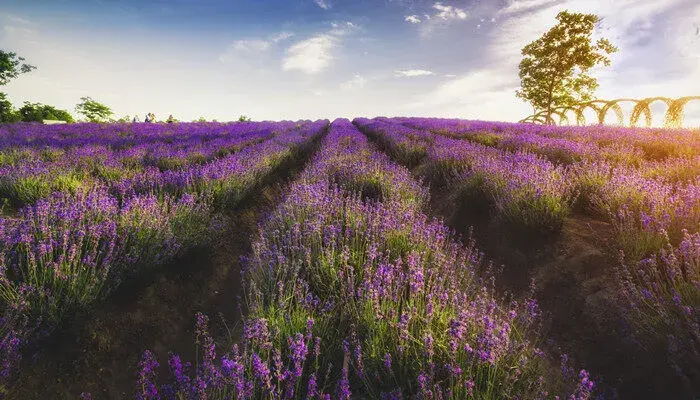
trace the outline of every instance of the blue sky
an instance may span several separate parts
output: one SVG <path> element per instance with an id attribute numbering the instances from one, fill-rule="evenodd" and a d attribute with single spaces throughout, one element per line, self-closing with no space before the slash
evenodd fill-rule
<path id="1" fill-rule="evenodd" d="M 151 113 L 164 120 L 169 113 L 187 121 L 201 116 L 227 121 L 245 113 L 257 120 L 402 115 L 453 117 L 515 121 L 527 115 L 531 108 L 513 95 L 519 84 L 517 70 L 521 47 L 543 34 L 555 21 L 555 14 L 564 9 L 599 14 L 603 19 L 597 32 L 621 48 L 610 68 L 595 72 L 600 79 L 599 98 L 699 95 L 700 91 L 700 2 L 693 0 L 445 0 L 440 2 L 413 0 L 150 0 L 44 0 L 4 0 L 0 5 L 0 48 L 17 51 L 39 68 L 2 88 L 16 104 L 29 99 L 72 110 L 81 96 L 90 96 L 111 106 L 118 116 Z M 700 103 L 689 104 L 687 123 L 700 126 Z"/>

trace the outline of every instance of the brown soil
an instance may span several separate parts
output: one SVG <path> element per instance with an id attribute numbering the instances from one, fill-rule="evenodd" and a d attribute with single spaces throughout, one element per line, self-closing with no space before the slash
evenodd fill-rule
<path id="1" fill-rule="evenodd" d="M 238 336 L 240 330 L 242 289 L 240 273 L 241 257 L 249 253 L 252 237 L 262 216 L 273 208 L 282 195 L 284 183 L 298 173 L 317 147 L 318 140 L 295 161 L 280 166 L 274 174 L 240 204 L 237 210 L 230 213 L 226 232 L 208 248 L 194 250 L 177 261 L 147 276 L 143 275 L 122 285 L 105 303 L 65 324 L 46 341 L 38 344 L 39 351 L 32 357 L 24 357 L 21 375 L 12 387 L 8 399 L 76 399 L 81 392 L 91 392 L 94 399 L 121 399 L 132 398 L 138 370 L 137 366 L 144 350 L 151 350 L 160 364 L 159 372 L 161 376 L 167 375 L 167 358 L 169 352 L 180 354 L 185 361 L 194 361 L 196 349 L 194 339 L 195 315 L 199 311 L 209 316 L 211 332 L 221 351 L 229 351 L 232 338 Z"/>

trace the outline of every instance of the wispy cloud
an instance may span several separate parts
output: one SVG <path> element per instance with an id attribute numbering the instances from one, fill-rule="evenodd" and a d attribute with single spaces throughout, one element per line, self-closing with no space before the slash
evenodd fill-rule
<path id="1" fill-rule="evenodd" d="M 396 70 L 394 73 L 396 77 L 416 77 L 434 75 L 432 71 L 420 69 L 411 69 L 407 70 Z"/>
<path id="2" fill-rule="evenodd" d="M 359 29 L 359 26 L 349 21 L 342 23 L 333 22 L 331 25 L 332 29 L 329 33 L 332 35 L 339 37 L 347 35 Z"/>
<path id="3" fill-rule="evenodd" d="M 404 105 L 403 108 L 412 112 L 427 112 L 441 116 L 467 115 L 472 118 L 482 119 L 511 120 L 522 118 L 523 114 L 527 112 L 527 106 L 521 105 L 514 107 L 503 107 L 503 104 L 513 104 L 513 90 L 517 86 L 517 82 L 496 72 L 486 69 L 480 69 L 442 83 L 430 92 L 416 96 L 416 101 Z"/>
<path id="4" fill-rule="evenodd" d="M 244 52 L 262 52 L 267 50 L 271 46 L 271 42 L 269 41 L 257 39 L 246 39 L 235 41 L 231 46 L 234 50 Z"/>
<path id="5" fill-rule="evenodd" d="M 284 41 L 294 36 L 294 33 L 288 32 L 284 31 L 286 32 L 281 32 L 271 36 L 270 39 L 273 43 L 277 43 L 283 41 Z"/>
<path id="6" fill-rule="evenodd" d="M 325 10 L 327 10 L 331 8 L 331 7 L 330 3 L 326 0 L 314 0 L 315 3 L 321 8 Z"/>
<path id="7" fill-rule="evenodd" d="M 405 16 L 403 21 L 419 26 L 419 30 L 422 36 L 427 36 L 434 32 L 436 28 L 446 27 L 455 22 L 468 20 L 469 14 L 464 9 L 451 5 L 447 5 L 441 2 L 435 2 L 430 6 L 430 10 L 421 17 L 416 14 Z"/>
<path id="8" fill-rule="evenodd" d="M 292 37 L 294 33 L 288 32 L 281 32 L 272 34 L 265 38 L 246 38 L 233 41 L 219 57 L 219 61 L 236 69 L 243 69 L 253 67 L 258 69 L 263 68 L 268 63 L 270 55 L 268 54 L 273 46 Z"/>
<path id="9" fill-rule="evenodd" d="M 405 21 L 414 24 L 418 24 L 422 21 L 419 16 L 415 15 L 409 15 L 404 18 Z"/>
<path id="10" fill-rule="evenodd" d="M 444 20 L 455 20 L 453 19 L 464 20 L 468 18 L 467 12 L 462 9 L 452 6 L 445 5 L 441 2 L 437 2 L 431 7 L 437 11 L 434 17 Z"/>
<path id="11" fill-rule="evenodd" d="M 25 18 L 16 15 L 10 14 L 6 14 L 1 17 L 6 23 L 20 24 L 23 25 L 33 25 L 31 21 Z"/>
<path id="12" fill-rule="evenodd" d="M 501 9 L 497 12 L 497 15 L 502 16 L 508 16 L 520 13 L 525 13 L 537 11 L 539 9 L 550 7 L 562 2 L 562 0 L 513 0 L 505 7 Z"/>
<path id="13" fill-rule="evenodd" d="M 341 90 L 345 90 L 346 91 L 356 89 L 360 89 L 364 87 L 367 82 L 367 79 L 363 77 L 363 76 L 359 74 L 355 74 L 352 79 L 342 83 L 341 86 Z"/>

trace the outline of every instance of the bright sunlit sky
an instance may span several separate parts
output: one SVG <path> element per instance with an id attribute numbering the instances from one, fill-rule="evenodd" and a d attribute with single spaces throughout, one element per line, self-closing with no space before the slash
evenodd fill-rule
<path id="1" fill-rule="evenodd" d="M 600 77 L 599 98 L 604 98 L 700 95 L 700 0 L 461 0 L 457 1 L 373 0 L 1 0 L 0 5 L 0 48 L 17 52 L 39 68 L 1 88 L 17 106 L 26 100 L 54 105 L 72 111 L 81 96 L 90 96 L 112 107 L 116 117 L 153 112 L 159 120 L 170 114 L 185 121 L 200 117 L 232 120 L 245 113 L 255 120 L 379 116 L 427 116 L 516 121 L 528 115 L 532 108 L 515 97 L 521 48 L 555 24 L 555 14 L 564 9 L 598 14 L 603 19 L 595 34 L 605 36 L 620 48 L 609 68 L 595 73 Z M 700 126 L 700 101 L 687 106 L 686 123 Z"/>

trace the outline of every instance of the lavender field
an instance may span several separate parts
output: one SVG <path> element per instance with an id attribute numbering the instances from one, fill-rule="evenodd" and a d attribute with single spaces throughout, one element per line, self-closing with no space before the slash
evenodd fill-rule
<path id="1" fill-rule="evenodd" d="M 0 124 L 0 398 L 264 399 L 687 399 L 700 397 L 700 130 L 594 126 L 568 127 L 446 119 L 384 117 L 309 121 L 208 123 L 136 123 L 44 125 L 30 123 Z"/>

